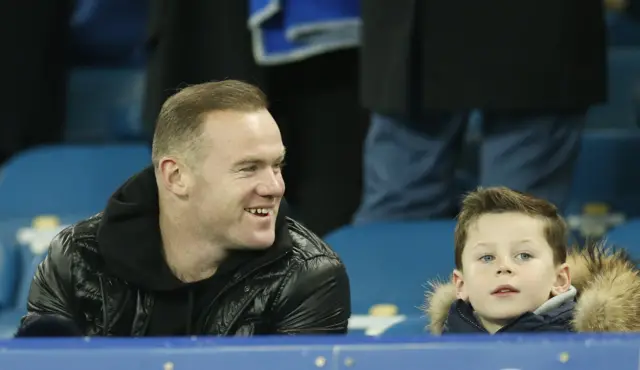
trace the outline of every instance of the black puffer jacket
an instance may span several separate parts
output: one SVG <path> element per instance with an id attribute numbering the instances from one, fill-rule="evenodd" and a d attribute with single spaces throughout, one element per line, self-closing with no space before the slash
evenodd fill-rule
<path id="1" fill-rule="evenodd" d="M 86 335 L 133 336 L 146 336 L 157 293 L 190 287 L 171 273 L 162 255 L 158 219 L 157 189 L 152 169 L 147 169 L 126 182 L 113 196 L 104 212 L 65 229 L 53 240 L 47 257 L 39 267 L 31 287 L 28 303 L 28 313 L 23 320 L 23 326 L 40 315 L 49 314 L 60 315 L 73 319 Z M 296 221 L 279 214 L 276 224 L 276 243 L 265 251 L 238 251 L 231 254 L 228 262 L 236 267 L 223 282 L 218 293 L 203 310 L 195 325 L 191 324 L 192 317 L 166 319 L 188 321 L 186 335 L 246 335 L 271 334 L 346 333 L 350 309 L 349 281 L 344 266 L 336 255 L 322 240 Z"/>

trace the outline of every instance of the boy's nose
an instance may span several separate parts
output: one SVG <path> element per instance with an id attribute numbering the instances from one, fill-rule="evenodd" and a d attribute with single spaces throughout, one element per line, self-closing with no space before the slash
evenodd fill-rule
<path id="1" fill-rule="evenodd" d="M 505 274 L 511 274 L 513 273 L 513 269 L 509 263 L 505 260 L 504 259 L 500 261 L 499 262 L 497 272 L 498 275 Z"/>

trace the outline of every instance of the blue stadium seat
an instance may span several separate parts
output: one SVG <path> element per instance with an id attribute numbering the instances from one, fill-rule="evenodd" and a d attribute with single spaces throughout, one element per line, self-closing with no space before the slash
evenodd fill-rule
<path id="1" fill-rule="evenodd" d="M 26 305 L 32 280 L 40 263 L 46 255 L 46 253 L 38 254 L 34 254 L 27 248 L 22 248 L 20 254 L 21 272 L 15 299 L 16 303 L 14 307 L 0 312 L 0 338 L 9 338 L 13 336 L 19 326 L 20 320 L 26 313 L 27 309 Z"/>
<path id="2" fill-rule="evenodd" d="M 142 119 L 142 103 L 145 86 L 145 76 L 144 69 L 138 68 L 114 68 L 110 69 L 88 68 L 76 68 L 71 71 L 69 79 L 67 118 L 65 130 L 65 141 L 70 142 L 107 142 L 116 141 L 147 140 L 149 135 L 144 129 Z"/>
<path id="3" fill-rule="evenodd" d="M 0 185 L 0 219 L 29 218 L 49 214 L 55 215 L 84 214 L 96 213 L 102 210 L 109 196 L 130 176 L 150 164 L 150 149 L 146 144 L 126 145 L 82 146 L 50 146 L 33 149 L 21 153 L 9 160 L 1 170 Z"/>
<path id="4" fill-rule="evenodd" d="M 622 46 L 640 46 L 640 22 L 625 14 L 620 14 L 616 12 L 609 12 L 606 17 L 608 29 L 609 46 L 613 46 L 617 47 Z"/>
<path id="5" fill-rule="evenodd" d="M 398 324 L 391 327 L 382 334 L 382 336 L 405 336 L 422 335 L 428 333 L 428 329 L 426 327 L 428 323 L 427 318 L 420 316 L 412 316 L 403 321 Z"/>
<path id="6" fill-rule="evenodd" d="M 19 262 L 19 250 L 12 244 L 8 243 L 0 237 L 0 312 L 9 308 L 13 305 L 16 289 L 16 285 L 18 284 Z"/>
<path id="7" fill-rule="evenodd" d="M 57 222 L 42 225 L 37 222 L 41 217 L 31 218 L 18 218 L 0 222 L 0 241 L 10 246 L 13 253 L 13 260 L 11 268 L 5 271 L 0 269 L 0 274 L 11 274 L 12 284 L 11 295 L 7 305 L 0 307 L 0 338 L 13 335 L 21 318 L 26 312 L 26 304 L 32 280 L 38 265 L 46 255 L 50 242 L 57 233 L 67 226 L 89 216 L 89 214 L 80 214 L 76 215 L 64 215 L 54 218 L 50 216 L 46 217 L 49 221 L 53 220 Z M 0 289 L 4 286 L 0 280 Z"/>
<path id="8" fill-rule="evenodd" d="M 0 246 L 2 251 L 3 257 L 0 268 L 0 312 L 3 314 L 14 309 L 18 301 L 18 296 L 25 273 L 24 264 L 24 256 L 23 249 L 18 240 L 19 231 L 25 227 L 31 226 L 31 219 L 25 219 L 15 218 L 13 219 L 0 219 Z M 0 327 L 2 326 L 2 320 L 0 320 Z"/>
<path id="9" fill-rule="evenodd" d="M 631 131 L 627 130 L 590 130 L 583 135 L 582 146 L 574 176 L 568 209 L 568 214 L 581 214 L 583 205 L 596 202 L 608 203 L 614 211 L 624 213 L 629 217 L 640 216 L 640 172 L 636 170 L 640 165 L 640 130 Z"/>
<path id="10" fill-rule="evenodd" d="M 43 261 L 47 254 L 46 252 L 37 254 L 33 253 L 27 248 L 21 248 L 21 262 L 23 267 L 21 279 L 18 286 L 16 298 L 16 304 L 15 308 L 20 314 L 24 314 L 26 311 L 26 305 L 29 294 L 31 283 L 39 265 Z"/>
<path id="11" fill-rule="evenodd" d="M 606 239 L 609 244 L 626 249 L 634 259 L 640 260 L 640 219 L 633 219 L 615 228 L 608 233 Z"/>
<path id="12" fill-rule="evenodd" d="M 0 242 L 4 247 L 1 251 L 6 258 L 0 261 L 0 336 L 11 335 L 15 330 L 18 320 L 24 313 L 29 287 L 38 263 L 42 258 L 50 241 L 63 225 L 72 223 L 101 211 L 109 197 L 127 178 L 150 164 L 150 148 L 145 144 L 127 145 L 84 146 L 47 146 L 26 151 L 14 157 L 2 167 L 0 175 Z M 10 265 L 6 269 L 1 265 Z"/>
<path id="13" fill-rule="evenodd" d="M 329 234 L 325 239 L 341 257 L 346 265 L 351 280 L 352 310 L 355 314 L 367 314 L 372 306 L 379 304 L 390 304 L 398 307 L 398 314 L 411 316 L 420 315 L 418 307 L 422 305 L 427 281 L 435 278 L 448 279 L 454 266 L 453 237 L 454 221 L 417 221 L 413 222 L 381 223 L 359 226 L 349 226 Z"/>
<path id="14" fill-rule="evenodd" d="M 74 0 L 75 8 L 70 21 L 70 30 L 72 61 L 74 65 L 107 66 L 143 66 L 145 56 L 144 49 L 146 40 L 148 36 L 147 31 L 149 8 L 149 0 Z"/>
<path id="15" fill-rule="evenodd" d="M 638 129 L 640 121 L 640 44 L 636 47 L 622 47 L 610 48 L 608 54 L 608 103 L 591 108 L 587 116 L 587 127 L 602 129 Z"/>

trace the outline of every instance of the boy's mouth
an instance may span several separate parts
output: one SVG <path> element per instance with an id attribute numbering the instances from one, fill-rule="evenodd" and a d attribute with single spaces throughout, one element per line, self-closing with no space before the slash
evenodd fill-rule
<path id="1" fill-rule="evenodd" d="M 512 294 L 519 293 L 519 290 L 514 287 L 510 285 L 501 285 L 494 289 L 491 294 L 494 295 L 499 295 L 499 296 Z"/>

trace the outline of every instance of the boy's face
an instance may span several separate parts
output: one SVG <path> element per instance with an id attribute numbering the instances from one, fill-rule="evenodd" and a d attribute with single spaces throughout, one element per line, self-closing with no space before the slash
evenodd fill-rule
<path id="1" fill-rule="evenodd" d="M 567 264 L 556 266 L 553 259 L 553 252 L 544 235 L 544 221 L 521 213 L 482 214 L 467 230 L 467 238 L 462 255 L 463 271 L 455 270 L 454 275 L 458 298 L 469 301 L 481 321 L 490 332 L 494 332 L 511 320 L 526 312 L 534 311 L 552 296 L 565 292 L 570 288 L 570 278 Z"/>

